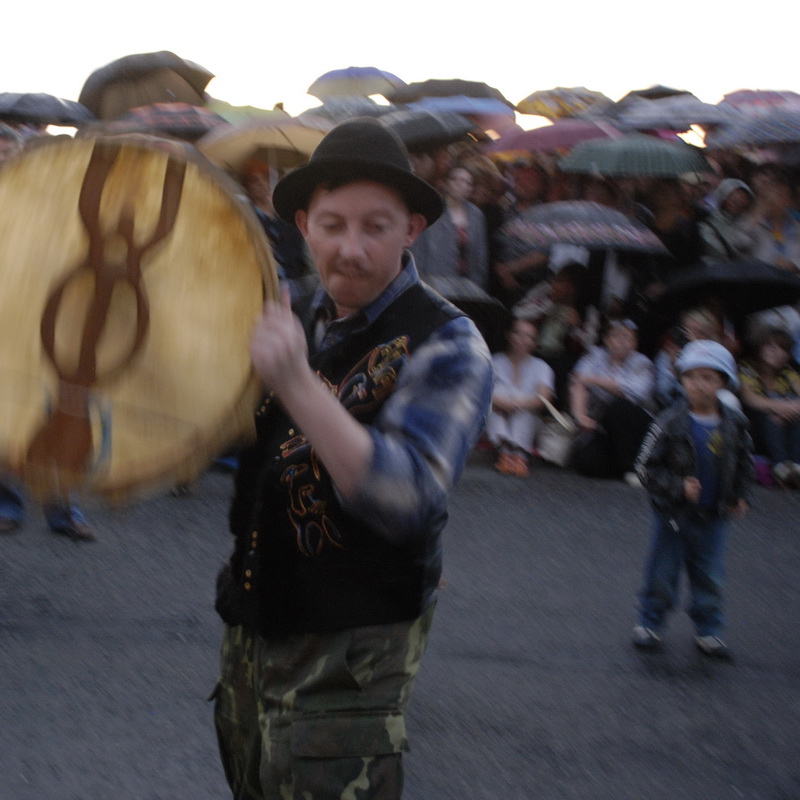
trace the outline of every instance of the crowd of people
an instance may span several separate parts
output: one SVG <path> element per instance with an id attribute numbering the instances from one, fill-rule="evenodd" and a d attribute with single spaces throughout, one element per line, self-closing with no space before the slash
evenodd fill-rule
<path id="1" fill-rule="evenodd" d="M 740 321 L 715 297 L 703 298 L 674 320 L 657 304 L 673 272 L 703 262 L 747 254 L 788 271 L 800 271 L 800 231 L 792 178 L 779 167 L 721 163 L 718 172 L 670 179 L 613 181 L 560 174 L 552 162 L 530 157 L 501 169 L 471 144 L 439 145 L 430 153 L 407 153 L 396 136 L 375 120 L 353 119 L 330 130 L 307 163 L 272 185 L 269 172 L 246 165 L 237 177 L 273 245 L 281 275 L 293 290 L 266 304 L 251 340 L 251 362 L 266 390 L 255 412 L 256 441 L 241 451 L 230 515 L 233 552 L 218 576 L 216 607 L 225 625 L 214 717 L 226 776 L 236 797 L 345 796 L 356 784 L 365 797 L 401 797 L 403 752 L 408 748 L 403 717 L 428 638 L 442 567 L 441 536 L 447 517 L 447 497 L 482 431 L 497 452 L 496 468 L 505 475 L 526 476 L 546 415 L 577 427 L 567 464 L 585 475 L 641 482 L 653 497 L 657 520 L 633 643 L 648 650 L 657 648 L 683 561 L 690 575 L 697 646 L 706 655 L 722 657 L 721 564 L 725 518 L 746 511 L 750 450 L 742 409 L 751 416 L 759 447 L 779 484 L 800 488 L 800 379 L 796 364 L 800 317 L 790 306 Z M 646 256 L 573 247 L 536 251 L 507 236 L 504 223 L 540 204 L 568 198 L 590 199 L 624 211 L 646 223 L 665 245 L 665 255 Z M 426 275 L 469 279 L 505 308 L 511 319 L 506 346 L 492 356 L 475 322 L 424 283 Z M 0 137 L 10 155 L 23 144 L 18 132 L 3 128 Z M 697 530 L 704 547 L 683 547 Z M 55 499 L 74 519 L 69 498 Z M 306 281 L 313 263 L 320 284 Z M 672 530 L 686 533 L 676 548 Z"/>
<path id="2" fill-rule="evenodd" d="M 445 264 L 452 274 L 468 277 L 505 305 L 513 319 L 530 321 L 528 353 L 550 368 L 547 385 L 556 408 L 569 413 L 579 429 L 568 465 L 589 476 L 623 478 L 638 483 L 632 466 L 652 416 L 682 394 L 674 362 L 686 341 L 708 339 L 723 343 L 735 357 L 743 374 L 740 398 L 730 397 L 752 421 L 758 454 L 770 463 L 765 481 L 800 488 L 800 451 L 798 447 L 800 388 L 797 359 L 800 354 L 800 313 L 790 304 L 742 316 L 711 291 L 701 292 L 679 312 L 658 302 L 673 275 L 704 263 L 753 258 L 792 273 L 800 273 L 800 212 L 796 192 L 796 175 L 775 163 L 755 165 L 743 159 L 721 159 L 708 174 L 689 174 L 670 179 L 615 179 L 559 173 L 554 160 L 532 156 L 503 166 L 468 148 L 455 148 L 441 184 L 447 197 L 452 175 L 472 176 L 473 196 L 460 202 L 474 211 L 461 231 L 450 221 L 437 246 L 484 257 L 482 267 L 449 257 L 439 262 L 429 250 L 417 255 L 421 274 L 440 274 Z M 507 234 L 504 224 L 534 206 L 565 199 L 590 200 L 625 212 L 649 226 L 666 248 L 665 254 L 645 254 L 556 245 L 546 254 Z M 538 396 L 546 386 L 539 380 L 530 390 L 529 366 L 520 358 L 520 332 L 514 323 L 505 352 L 495 356 L 499 388 L 487 437 L 497 450 L 497 469 L 507 474 L 524 474 L 525 470 L 508 462 L 509 447 L 526 462 L 535 451 L 539 424 L 515 422 L 510 415 L 548 416 Z M 525 442 L 498 435 L 498 430 L 526 429 Z M 507 402 L 511 392 L 528 395 L 513 407 Z M 483 228 L 489 244 L 475 244 Z"/>

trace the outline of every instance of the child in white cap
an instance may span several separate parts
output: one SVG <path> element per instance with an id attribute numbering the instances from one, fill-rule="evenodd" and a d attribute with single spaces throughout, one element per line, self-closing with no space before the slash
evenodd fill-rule
<path id="1" fill-rule="evenodd" d="M 681 568 L 685 566 L 691 594 L 689 613 L 696 630 L 695 643 L 702 654 L 730 661 L 731 653 L 720 637 L 724 624 L 722 605 L 723 557 L 728 518 L 742 516 L 748 509 L 747 493 L 753 477 L 752 448 L 745 415 L 720 401 L 718 395 L 722 390 L 738 388 L 737 366 L 730 352 L 719 343 L 700 339 L 684 346 L 676 365 L 686 397 L 658 415 L 644 441 L 636 463 L 637 474 L 650 496 L 654 512 L 653 537 L 640 596 L 639 624 L 634 628 L 633 644 L 643 650 L 658 650 L 662 645 L 661 634 L 668 612 L 676 605 Z"/>

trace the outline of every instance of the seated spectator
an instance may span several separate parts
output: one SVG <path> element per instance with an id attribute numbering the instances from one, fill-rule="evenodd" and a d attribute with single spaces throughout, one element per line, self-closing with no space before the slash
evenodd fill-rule
<path id="1" fill-rule="evenodd" d="M 782 486 L 800 488 L 800 375 L 791 360 L 792 339 L 784 329 L 770 328 L 762 332 L 756 343 L 754 357 L 743 360 L 740 366 L 741 398 L 746 412 L 751 421 L 757 450 L 769 459 L 774 478 Z"/>
<path id="2" fill-rule="evenodd" d="M 545 408 L 540 395 L 552 402 L 554 385 L 552 370 L 545 362 L 531 354 L 536 347 L 537 335 L 536 327 L 528 321 L 517 318 L 508 334 L 508 346 L 506 350 L 493 356 L 494 386 L 491 411 L 487 423 L 487 436 L 499 455 L 494 467 L 503 474 L 523 476 L 528 474 L 529 459 L 541 420 L 540 415 Z"/>
<path id="3" fill-rule="evenodd" d="M 756 203 L 747 223 L 748 229 L 753 237 L 752 256 L 792 272 L 800 272 L 800 224 L 793 214 L 796 203 L 793 187 L 788 177 L 779 170 L 769 172 L 765 172 L 755 181 Z"/>
<path id="4" fill-rule="evenodd" d="M 708 260 L 731 260 L 742 257 L 748 254 L 753 245 L 753 237 L 745 225 L 746 216 L 754 204 L 754 195 L 747 184 L 737 179 L 730 178 L 721 181 L 712 195 L 713 209 L 699 224 L 700 235 L 703 241 L 703 259 Z"/>
<path id="5" fill-rule="evenodd" d="M 638 350 L 636 326 L 629 320 L 614 320 L 609 323 L 601 346 L 594 347 L 578 361 L 570 377 L 570 408 L 573 418 L 581 430 L 573 448 L 571 466 L 582 474 L 592 477 L 621 478 L 634 482 L 633 466 L 643 439 L 652 421 L 653 363 Z"/>
<path id="6" fill-rule="evenodd" d="M 473 177 L 465 167 L 455 166 L 449 172 L 443 186 L 446 212 L 432 225 L 425 229 L 410 248 L 412 252 L 421 275 L 434 275 L 450 277 L 457 276 L 468 278 L 483 289 L 487 286 L 489 267 L 487 230 L 484 215 L 469 199 L 473 190 Z"/>
<path id="7" fill-rule="evenodd" d="M 764 164 L 754 174 L 752 183 L 756 197 L 756 204 L 747 224 L 754 241 L 751 256 L 796 274 L 800 272 L 800 221 L 796 218 L 797 206 L 794 188 L 786 172 L 776 164 Z M 751 314 L 747 321 L 747 329 L 752 332 L 751 338 L 755 339 L 758 331 L 768 327 L 786 328 L 794 340 L 794 353 L 800 356 L 800 312 L 798 306 L 784 305 Z"/>

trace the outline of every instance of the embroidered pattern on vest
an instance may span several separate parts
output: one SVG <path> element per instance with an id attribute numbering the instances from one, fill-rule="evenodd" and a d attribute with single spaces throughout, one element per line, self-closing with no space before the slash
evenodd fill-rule
<path id="1" fill-rule="evenodd" d="M 281 459 L 292 460 L 281 473 L 281 482 L 286 486 L 289 498 L 287 513 L 295 532 L 297 547 L 302 554 L 309 557 L 320 555 L 329 546 L 345 549 L 346 543 L 328 512 L 328 502 L 319 498 L 322 474 L 316 452 L 304 435 L 296 435 L 280 445 Z M 351 370 L 337 388 L 320 375 L 348 412 L 355 417 L 369 413 L 382 404 L 386 397 L 394 390 L 400 370 L 409 353 L 407 336 L 400 336 L 390 342 L 375 347 Z"/>

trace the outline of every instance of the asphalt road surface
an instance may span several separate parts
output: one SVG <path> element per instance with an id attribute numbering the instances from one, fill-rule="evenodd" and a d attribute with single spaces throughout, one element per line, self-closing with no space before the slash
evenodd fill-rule
<path id="1" fill-rule="evenodd" d="M 674 615 L 664 654 L 643 656 L 629 645 L 638 586 L 648 538 L 649 513 L 645 493 L 621 483 L 589 480 L 538 463 L 526 480 L 494 474 L 487 454 L 476 451 L 452 499 L 451 521 L 446 534 L 445 576 L 429 648 L 417 683 L 408 722 L 412 751 L 406 758 L 406 800 L 728 800 L 798 800 L 800 793 L 800 494 L 757 487 L 753 513 L 733 526 L 728 553 L 728 642 L 738 657 L 733 665 L 709 662 L 694 650 L 690 625 L 683 611 Z M 222 800 L 229 796 L 217 756 L 208 694 L 215 683 L 221 626 L 213 611 L 213 578 L 230 545 L 225 525 L 231 477 L 212 470 L 201 477 L 189 498 L 160 495 L 120 510 L 87 503 L 86 511 L 100 538 L 95 544 L 76 544 L 46 532 L 40 509 L 30 505 L 24 529 L 0 540 L 0 800 Z"/>

